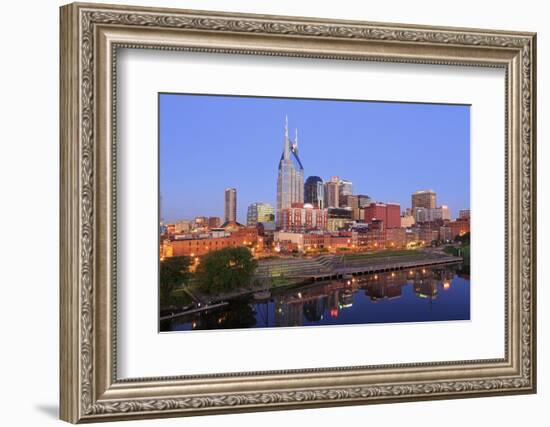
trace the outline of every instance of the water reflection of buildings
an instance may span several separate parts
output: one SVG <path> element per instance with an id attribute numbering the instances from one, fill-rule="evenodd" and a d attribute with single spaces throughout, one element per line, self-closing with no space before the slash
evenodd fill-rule
<path id="1" fill-rule="evenodd" d="M 317 322 L 323 319 L 326 306 L 327 298 L 323 297 L 315 300 L 307 301 L 303 306 L 303 313 L 305 318 L 310 322 Z"/>
<path id="2" fill-rule="evenodd" d="M 455 272 L 454 268 L 442 267 L 438 268 L 403 270 L 360 276 L 343 280 L 313 284 L 273 295 L 272 299 L 262 303 L 253 303 L 245 299 L 232 301 L 226 306 L 220 309 L 198 313 L 179 320 L 191 324 L 192 329 L 215 329 L 265 327 L 280 327 L 301 326 L 305 324 L 336 323 L 334 320 L 353 307 L 355 294 L 362 291 L 372 302 L 390 301 L 404 296 L 404 287 L 409 285 L 414 297 L 426 299 L 430 305 L 437 297 L 439 292 L 444 292 L 450 288 Z"/>
<path id="3" fill-rule="evenodd" d="M 424 269 L 404 270 L 363 276 L 350 280 L 344 280 L 315 285 L 299 289 L 290 293 L 279 295 L 274 297 L 275 313 L 275 326 L 301 326 L 305 323 L 315 323 L 321 321 L 326 316 L 336 318 L 345 310 L 353 306 L 355 292 L 363 289 L 366 296 L 375 302 L 400 298 L 403 294 L 403 286 L 412 285 L 412 290 L 417 297 L 432 300 L 437 298 L 440 286 L 445 290 L 449 289 L 454 275 L 454 271 L 444 268 L 439 269 Z"/>

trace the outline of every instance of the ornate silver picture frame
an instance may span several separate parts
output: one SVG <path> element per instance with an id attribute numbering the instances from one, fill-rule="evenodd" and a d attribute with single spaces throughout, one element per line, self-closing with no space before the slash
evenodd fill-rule
<path id="1" fill-rule="evenodd" d="M 361 22 L 89 4 L 72 4 L 61 7 L 60 70 L 61 199 L 60 240 L 60 418 L 71 423 L 300 408 L 529 393 L 536 392 L 536 115 L 536 35 L 532 33 Z M 502 93 L 506 107 L 504 148 L 505 152 L 505 248 L 500 248 L 505 260 L 504 358 L 493 359 L 354 366 L 146 378 L 120 379 L 117 374 L 117 302 L 116 117 L 117 50 L 121 48 L 255 55 L 457 66 L 501 67 L 505 72 L 506 83 Z"/>

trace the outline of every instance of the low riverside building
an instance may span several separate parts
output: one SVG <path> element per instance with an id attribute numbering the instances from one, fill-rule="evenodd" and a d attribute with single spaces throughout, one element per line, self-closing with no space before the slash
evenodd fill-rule
<path id="1" fill-rule="evenodd" d="M 350 232 L 328 233 L 324 232 L 302 233 L 296 233 L 279 231 L 275 232 L 274 239 L 276 250 L 283 253 L 296 252 L 304 253 L 305 252 L 330 251 L 345 249 L 347 250 L 355 248 L 357 244 L 357 232 Z"/>
<path id="2" fill-rule="evenodd" d="M 385 230 L 386 232 L 386 247 L 391 248 L 401 248 L 405 247 L 407 243 L 406 236 L 406 229 L 402 228 L 390 228 Z"/>
<path id="3" fill-rule="evenodd" d="M 460 219 L 461 218 L 449 222 L 448 225 L 451 229 L 451 235 L 453 236 L 453 240 L 456 236 L 461 236 L 465 234 L 470 231 L 470 222 L 469 218 L 464 218 Z"/>
<path id="4" fill-rule="evenodd" d="M 200 256 L 208 253 L 211 251 L 218 250 L 223 248 L 245 246 L 257 253 L 263 251 L 263 238 L 258 235 L 258 231 L 256 227 L 241 227 L 231 232 L 223 229 L 216 229 L 208 233 L 182 235 L 163 240 L 161 244 L 161 257 L 180 256 Z"/>
<path id="5" fill-rule="evenodd" d="M 274 241 L 275 247 L 278 252 L 291 252 L 295 250 L 301 252 L 303 249 L 303 242 L 304 234 L 300 233 L 289 232 L 283 231 L 276 231 L 274 234 Z"/>
<path id="6" fill-rule="evenodd" d="M 421 244 L 424 245 L 430 245 L 434 241 L 438 241 L 440 238 L 439 227 L 433 228 L 428 228 L 419 228 L 416 230 L 418 233 L 418 238 Z"/>
<path id="7" fill-rule="evenodd" d="M 361 249 L 373 250 L 384 249 L 386 246 L 386 231 L 382 228 L 371 228 L 360 232 L 357 235 L 357 246 Z"/>
<path id="8" fill-rule="evenodd" d="M 433 240 L 437 240 L 439 230 L 413 230 L 401 228 L 385 229 L 382 221 L 377 221 L 372 228 L 357 228 L 352 231 L 343 231 L 335 233 L 306 233 L 276 232 L 274 236 L 274 244 L 277 251 L 284 253 L 296 252 L 307 253 L 347 250 L 368 250 L 397 249 L 406 247 L 427 245 Z"/>

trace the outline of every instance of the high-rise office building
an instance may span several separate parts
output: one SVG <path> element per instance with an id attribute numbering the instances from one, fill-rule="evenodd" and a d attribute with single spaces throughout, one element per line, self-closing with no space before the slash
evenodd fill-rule
<path id="1" fill-rule="evenodd" d="M 237 222 L 236 216 L 237 202 L 237 193 L 235 188 L 227 188 L 225 191 L 224 217 L 224 222 Z"/>
<path id="2" fill-rule="evenodd" d="M 344 207 L 349 207 L 353 209 L 358 208 L 359 208 L 359 201 L 358 196 L 354 195 L 348 195 L 341 197 L 339 202 L 340 206 Z"/>
<path id="3" fill-rule="evenodd" d="M 339 204 L 341 207 L 346 199 L 346 196 L 352 195 L 353 193 L 353 186 L 352 181 L 346 180 L 341 179 L 340 181 L 339 179 Z"/>
<path id="4" fill-rule="evenodd" d="M 325 206 L 328 208 L 336 208 L 340 206 L 339 201 L 339 184 L 340 180 L 337 176 L 333 176 L 330 181 L 325 183 Z"/>
<path id="5" fill-rule="evenodd" d="M 436 193 L 432 190 L 422 190 L 416 192 L 412 194 L 411 199 L 411 207 L 413 211 L 417 208 L 421 208 L 432 209 L 436 208 Z"/>
<path id="6" fill-rule="evenodd" d="M 304 187 L 304 203 L 308 203 L 312 205 L 317 208 L 322 209 L 325 207 L 325 200 L 324 185 L 323 181 L 320 177 L 316 176 L 309 176 L 305 182 Z"/>
<path id="7" fill-rule="evenodd" d="M 247 211 L 247 226 L 255 226 L 259 223 L 271 222 L 274 221 L 274 209 L 271 204 L 267 203 L 256 202 L 249 205 Z"/>
<path id="8" fill-rule="evenodd" d="M 277 192 L 276 221 L 277 228 L 282 226 L 282 211 L 291 207 L 293 203 L 304 203 L 304 170 L 298 155 L 298 140 L 297 129 L 294 141 L 290 140 L 288 132 L 288 117 L 285 122 L 284 146 L 278 167 Z"/>
<path id="9" fill-rule="evenodd" d="M 356 221 L 360 221 L 364 220 L 364 210 L 360 206 L 361 200 L 359 195 L 347 195 L 340 199 L 340 207 L 346 207 L 351 208 L 352 212 L 352 219 Z"/>

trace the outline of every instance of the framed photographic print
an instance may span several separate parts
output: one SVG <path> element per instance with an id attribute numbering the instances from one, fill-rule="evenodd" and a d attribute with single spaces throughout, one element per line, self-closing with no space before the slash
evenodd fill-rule
<path id="1" fill-rule="evenodd" d="M 61 418 L 72 423 L 82 422 L 528 393 L 536 391 L 536 336 L 535 33 L 450 28 L 73 3 L 61 8 Z"/>

